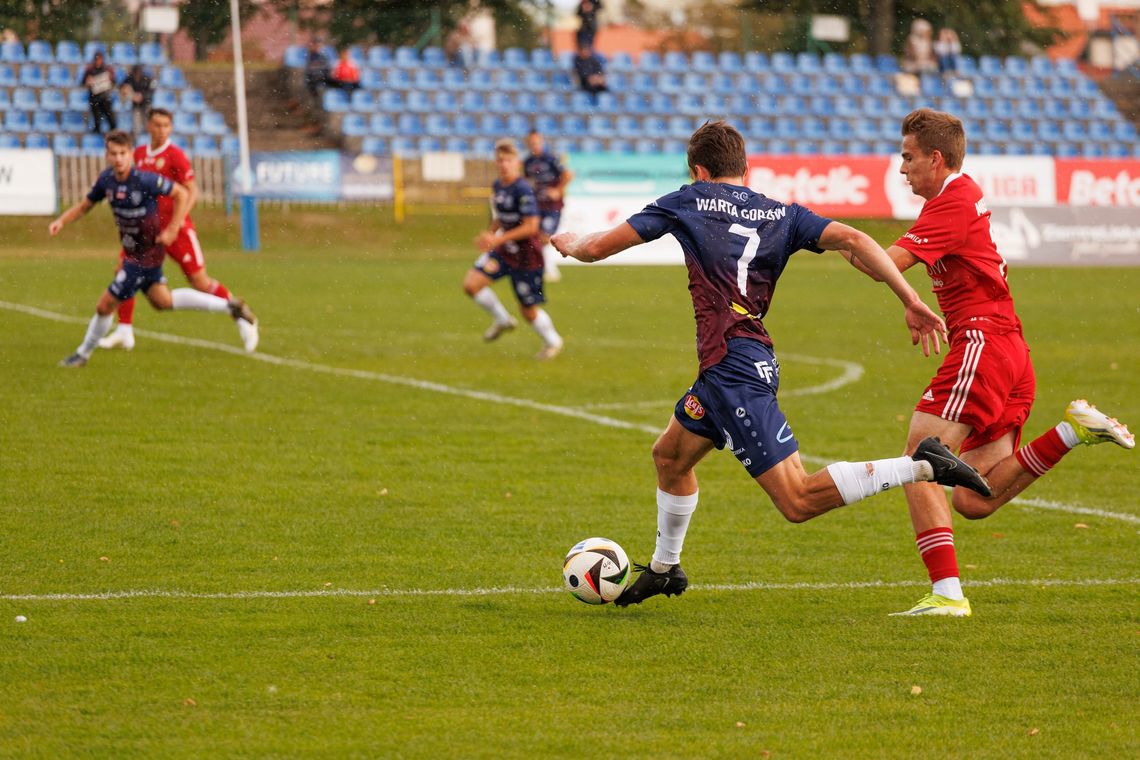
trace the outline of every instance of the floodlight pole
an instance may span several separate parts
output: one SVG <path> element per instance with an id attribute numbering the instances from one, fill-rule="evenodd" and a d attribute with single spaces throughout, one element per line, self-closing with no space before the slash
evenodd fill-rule
<path id="1" fill-rule="evenodd" d="M 258 216 L 256 199 L 252 194 L 252 178 L 248 134 L 248 126 L 241 35 L 241 27 L 238 0 L 230 0 L 234 66 L 234 81 L 239 142 L 239 184 L 241 228 L 243 249 L 247 251 L 256 251 L 260 249 Z"/>

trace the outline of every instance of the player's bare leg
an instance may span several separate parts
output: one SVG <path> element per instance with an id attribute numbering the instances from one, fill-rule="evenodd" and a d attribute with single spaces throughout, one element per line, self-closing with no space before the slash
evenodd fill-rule
<path id="1" fill-rule="evenodd" d="M 543 341 L 544 347 L 535 355 L 538 360 L 547 360 L 555 358 L 562 350 L 564 341 L 555 328 L 552 320 L 547 312 L 538 305 L 520 307 L 521 314 L 530 324 Z"/>
<path id="2" fill-rule="evenodd" d="M 239 334 L 246 352 L 254 352 L 259 342 L 259 326 L 256 318 L 245 302 L 232 294 L 225 285 L 209 276 L 204 266 L 196 271 L 184 273 L 192 287 L 197 291 L 219 297 L 227 301 L 230 305 L 230 313 L 239 331 Z"/>
<path id="3" fill-rule="evenodd" d="M 475 268 L 468 270 L 464 278 L 462 286 L 465 293 L 478 305 L 490 314 L 493 320 L 491 326 L 484 332 L 484 341 L 494 341 L 504 333 L 517 328 L 517 322 L 509 314 L 491 287 L 494 281 Z"/>

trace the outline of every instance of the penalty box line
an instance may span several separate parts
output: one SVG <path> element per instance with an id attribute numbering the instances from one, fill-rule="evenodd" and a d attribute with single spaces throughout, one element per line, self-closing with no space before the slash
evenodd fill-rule
<path id="1" fill-rule="evenodd" d="M 488 392 L 460 388 L 414 378 L 362 370 L 348 369 L 256 352 L 251 354 L 240 348 L 211 341 L 146 330 L 137 330 L 137 335 L 172 344 L 190 346 L 223 352 L 273 365 L 343 377 L 376 381 L 498 404 L 514 406 L 572 418 L 611 428 L 641 431 L 655 436 L 660 434 L 662 427 L 635 423 L 589 412 L 580 408 L 550 404 Z M 1140 525 L 1140 516 L 1107 510 L 1032 498 L 1016 497 L 1010 502 L 1035 508 L 1103 518 Z M 87 325 L 89 320 L 46 310 L 27 305 L 0 300 L 0 308 L 61 323 Z M 834 365 L 845 367 L 845 376 L 834 382 L 846 384 L 861 366 L 834 359 Z M 806 462 L 823 466 L 834 461 L 801 452 L 801 459 Z"/>
<path id="2" fill-rule="evenodd" d="M 384 588 L 368 590 L 345 589 L 227 592 L 197 592 L 178 590 L 147 589 L 87 593 L 1 594 L 0 600 L 16 602 L 85 601 L 106 601 L 142 599 L 256 600 L 355 597 L 378 598 L 513 596 L 565 593 L 565 589 L 552 587 L 508 587 L 487 588 L 411 589 Z M 752 582 L 721 584 L 693 584 L 689 590 L 716 592 L 843 591 L 928 587 L 927 581 L 856 581 L 852 582 Z M 962 583 L 964 588 L 1001 587 L 1080 587 L 1140 585 L 1140 578 L 1098 579 L 1059 579 L 1055 578 L 1033 579 L 996 578 Z"/>

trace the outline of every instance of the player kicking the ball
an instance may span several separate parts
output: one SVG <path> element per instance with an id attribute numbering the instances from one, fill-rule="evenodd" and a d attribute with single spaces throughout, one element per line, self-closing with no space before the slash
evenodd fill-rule
<path id="1" fill-rule="evenodd" d="M 243 304 L 187 288 L 169 290 L 161 267 L 168 244 L 176 239 L 189 207 L 189 192 L 182 186 L 156 174 L 140 171 L 132 165 L 132 136 L 116 129 L 105 136 L 106 156 L 109 167 L 102 172 L 85 198 L 49 224 L 49 233 L 54 236 L 67 224 L 81 217 L 103 199 L 107 198 L 120 233 L 124 257 L 113 281 L 100 298 L 84 339 L 75 352 L 60 362 L 63 367 L 85 367 L 100 340 L 110 330 L 114 309 L 141 289 L 157 310 L 194 310 L 227 313 L 236 319 L 242 316 Z M 169 196 L 173 202 L 169 221 L 164 225 L 159 221 L 158 198 Z"/>
<path id="2" fill-rule="evenodd" d="M 138 146 L 134 152 L 135 165 L 142 171 L 156 173 L 184 186 L 189 194 L 187 216 L 175 239 L 166 247 L 167 255 L 179 264 L 188 282 L 196 290 L 229 300 L 233 297 L 226 286 L 208 276 L 201 247 L 189 212 L 195 205 L 198 195 L 195 174 L 190 161 L 184 152 L 170 141 L 173 125 L 172 114 L 165 109 L 155 108 L 148 111 L 147 128 L 150 144 Z M 133 349 L 135 342 L 133 323 L 135 301 L 133 296 L 122 302 L 117 309 L 119 322 L 115 330 L 99 342 L 99 347 L 106 349 L 112 348 Z M 242 307 L 234 316 L 245 351 L 255 351 L 259 341 L 259 330 L 256 318 L 250 309 L 240 299 L 232 299 Z M 169 197 L 160 197 L 158 206 L 160 223 L 166 225 L 172 217 L 173 205 Z M 125 252 L 120 253 L 120 262 L 125 256 Z"/>
<path id="3" fill-rule="evenodd" d="M 799 205 L 784 205 L 744 186 L 747 163 L 744 141 L 739 132 L 722 120 L 704 123 L 689 139 L 688 164 L 694 183 L 659 199 L 614 229 L 582 236 L 569 232 L 555 235 L 551 243 L 563 254 L 588 263 L 604 259 L 628 248 L 672 233 L 684 251 L 697 327 L 699 374 L 691 388 L 680 398 L 667 427 L 652 449 L 657 473 L 657 540 L 652 560 L 615 602 L 619 606 L 633 605 L 657 594 L 674 595 L 684 592 L 688 581 L 679 564 L 683 540 L 699 497 L 695 466 L 714 448 L 729 448 L 789 522 L 802 522 L 894 487 L 918 481 L 932 481 L 990 493 L 985 480 L 933 438 L 923 441 L 913 455 L 873 461 L 839 462 L 808 475 L 798 455 L 798 444 L 776 400 L 780 370 L 762 319 L 768 314 L 776 282 L 793 252 L 847 249 L 885 282 L 905 306 L 905 318 L 914 344 L 922 343 L 924 354 L 940 350 L 939 334 L 946 330 L 942 320 L 926 306 L 871 237 L 851 227 L 826 219 Z"/>
<path id="4" fill-rule="evenodd" d="M 914 193 L 927 199 L 915 224 L 886 251 L 900 273 L 920 262 L 925 265 L 949 329 L 950 348 L 944 362 L 921 396 L 911 419 L 906 450 L 911 451 L 929 436 L 936 436 L 961 454 L 961 458 L 985 475 L 994 493 L 990 498 L 959 487 L 952 490 L 953 507 L 971 520 L 986 517 L 1027 488 L 1076 446 L 1111 442 L 1130 450 L 1136 442 L 1126 427 L 1081 399 L 1070 403 L 1062 422 L 1025 446 L 1017 448 L 1035 396 L 1035 375 L 1006 278 L 1006 265 L 991 238 L 990 217 L 978 185 L 960 170 L 965 156 L 966 139 L 961 121 L 950 114 L 920 108 L 903 119 L 902 170 Z M 972 609 L 961 588 L 949 508 L 943 490 L 929 483 L 914 483 L 905 487 L 916 543 L 933 585 L 931 593 L 901 615 L 969 616 Z"/>
<path id="5" fill-rule="evenodd" d="M 493 185 L 494 214 L 490 227 L 476 238 L 475 245 L 482 253 L 464 278 L 463 289 L 477 304 L 491 314 L 493 322 L 484 334 L 485 341 L 492 341 L 518 326 L 490 286 L 498 279 L 509 275 L 522 314 L 543 341 L 544 346 L 535 358 L 542 360 L 551 359 L 559 354 L 563 346 L 563 340 L 556 330 L 550 317 L 540 305 L 546 302 L 543 287 L 543 258 L 538 236 L 540 231 L 538 206 L 534 192 L 521 174 L 518 150 L 510 139 L 502 139 L 495 144 L 495 160 L 500 175 Z"/>

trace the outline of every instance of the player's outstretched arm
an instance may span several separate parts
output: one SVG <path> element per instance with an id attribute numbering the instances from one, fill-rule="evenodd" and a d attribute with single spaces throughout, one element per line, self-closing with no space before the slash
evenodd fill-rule
<path id="1" fill-rule="evenodd" d="M 551 238 L 550 242 L 562 255 L 588 263 L 602 260 L 644 242 L 631 225 L 627 221 L 609 230 L 591 233 L 581 236 L 572 232 L 565 232 L 557 234 Z"/>
<path id="2" fill-rule="evenodd" d="M 921 342 L 924 355 L 929 357 L 932 346 L 935 354 L 940 353 L 940 340 L 946 340 L 946 327 L 944 321 L 921 301 L 920 297 L 903 277 L 895 261 L 867 234 L 840 222 L 830 222 L 819 239 L 820 247 L 830 250 L 837 250 L 850 255 L 849 261 L 877 281 L 886 283 L 903 304 L 906 310 L 905 318 L 912 337 L 912 344 L 917 345 Z"/>
<path id="3" fill-rule="evenodd" d="M 170 194 L 174 204 L 170 222 L 161 232 L 157 239 L 158 244 L 169 245 L 175 241 L 189 210 L 190 193 L 184 186 L 178 183 L 174 183 Z"/>
<path id="4" fill-rule="evenodd" d="M 79 218 L 88 212 L 95 205 L 89 200 L 85 198 L 69 208 L 49 224 L 49 234 L 53 236 L 58 234 L 65 225 Z"/>

